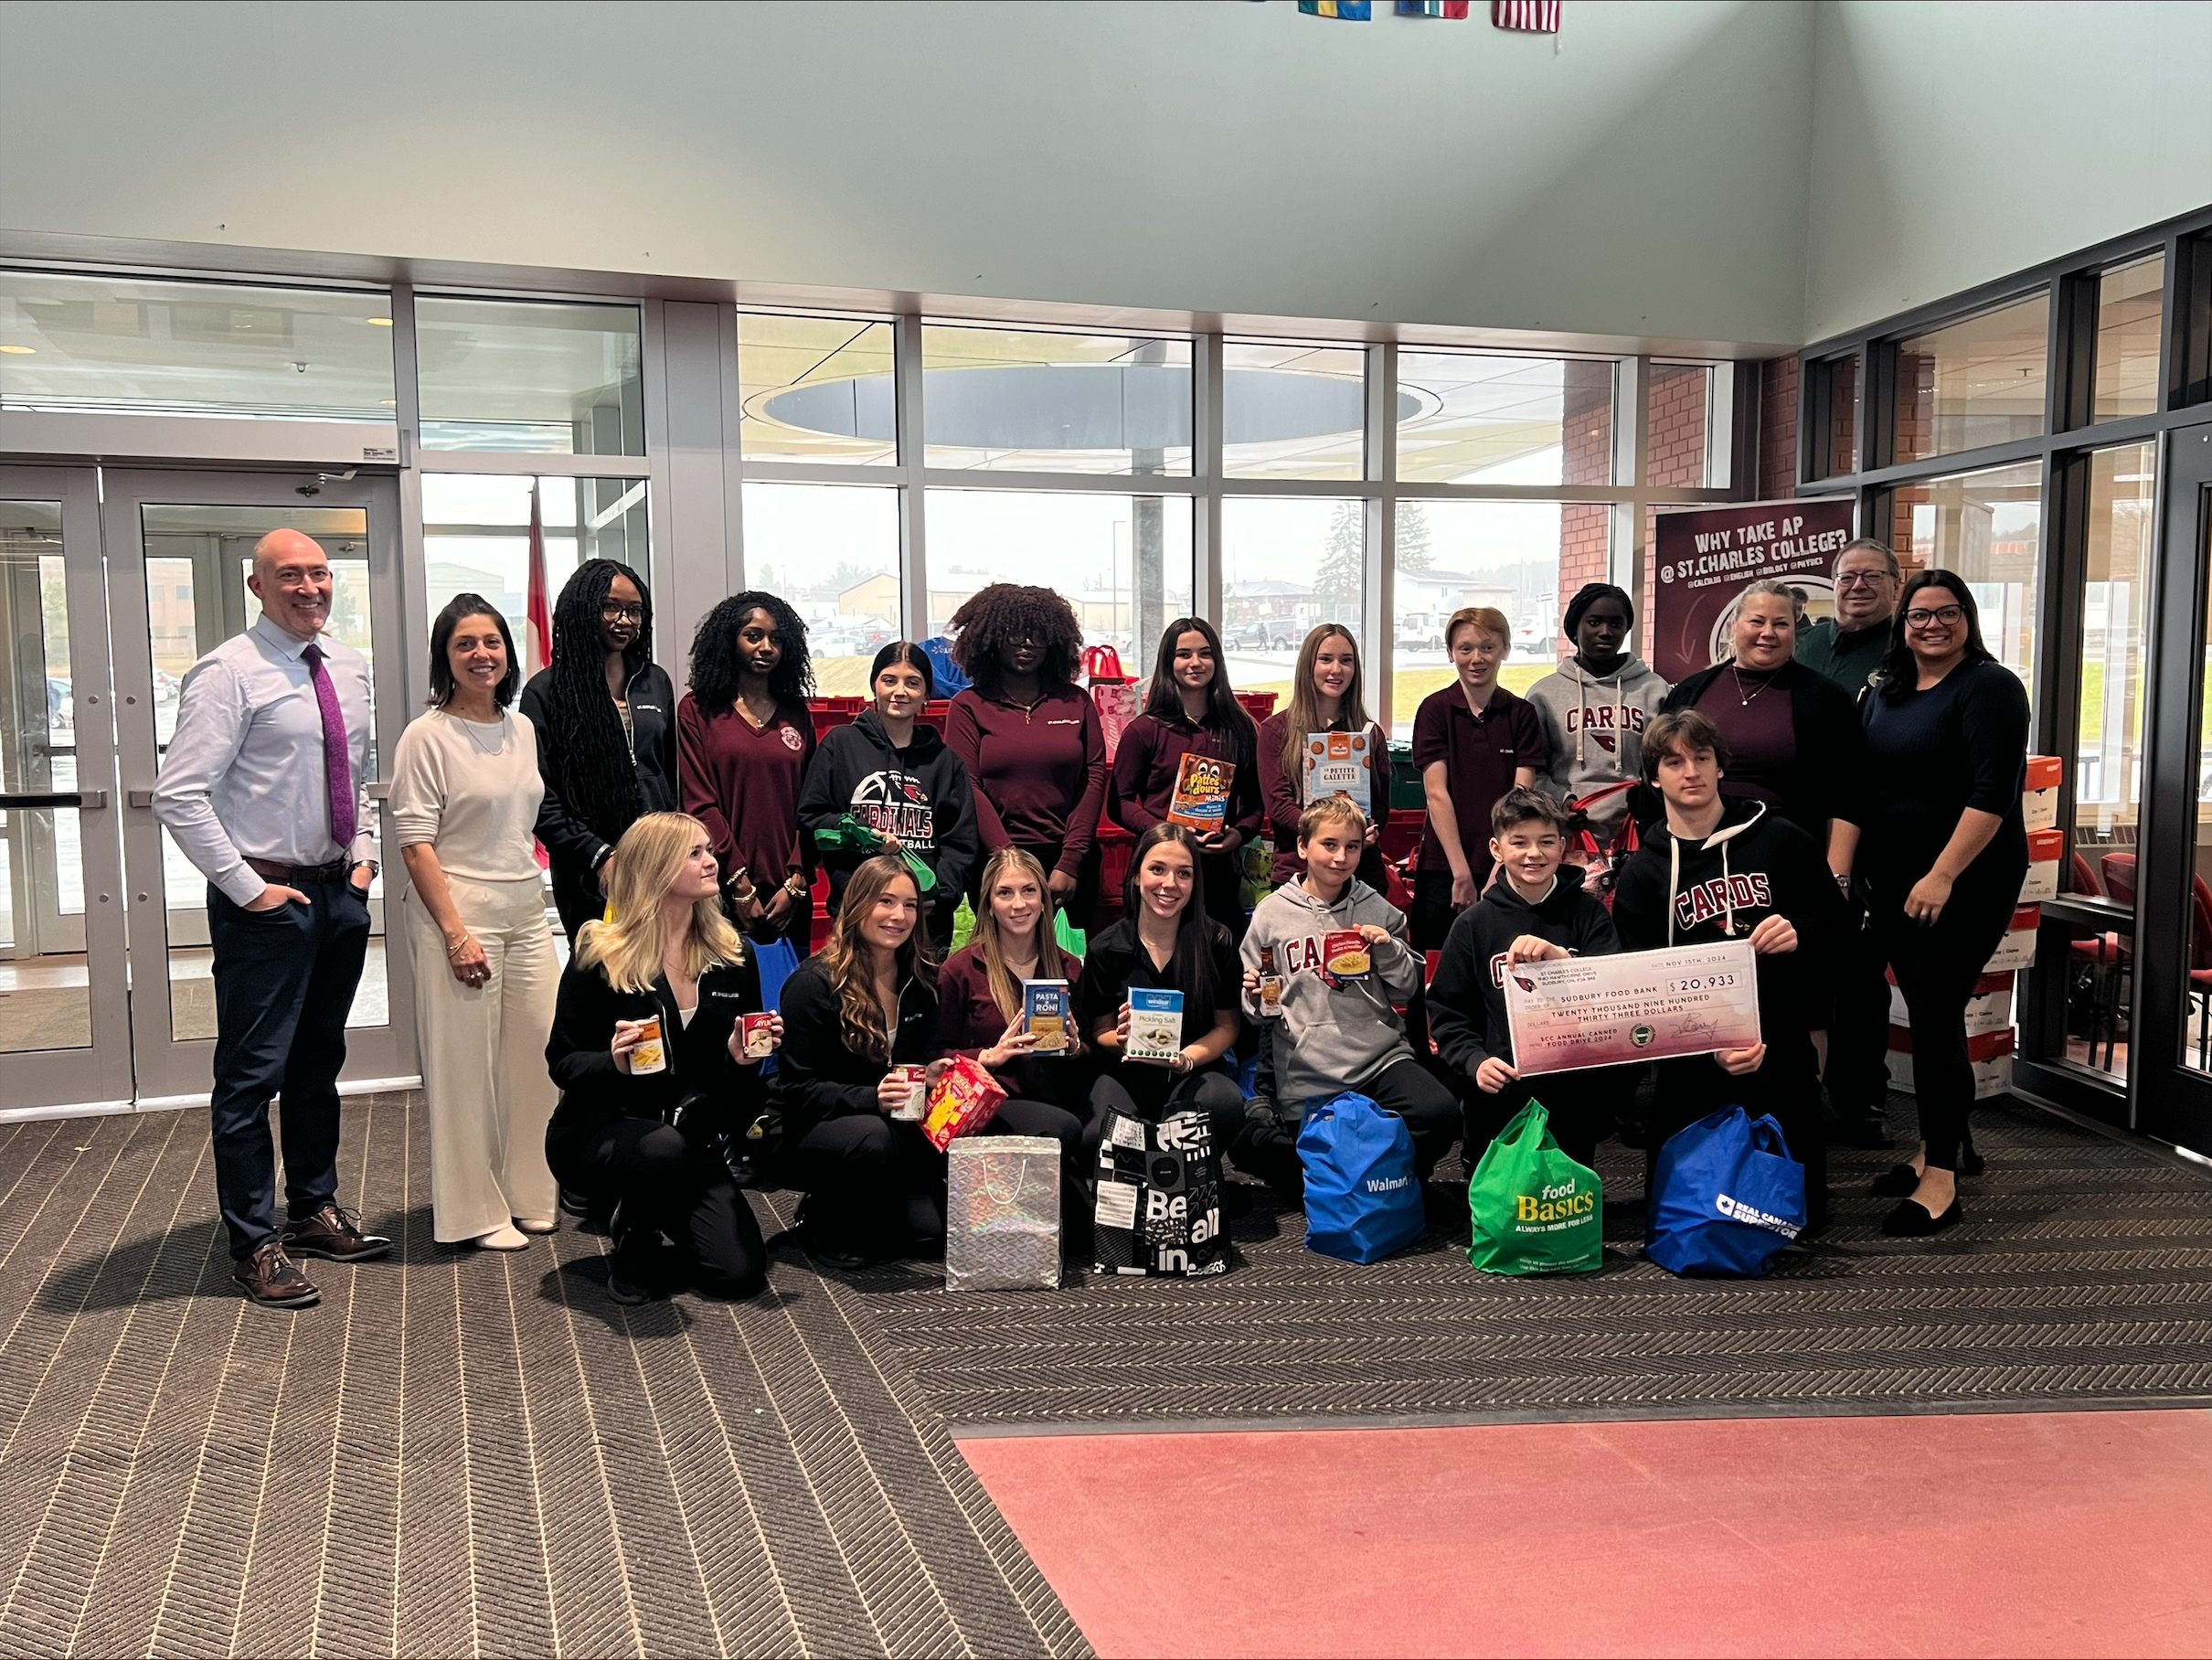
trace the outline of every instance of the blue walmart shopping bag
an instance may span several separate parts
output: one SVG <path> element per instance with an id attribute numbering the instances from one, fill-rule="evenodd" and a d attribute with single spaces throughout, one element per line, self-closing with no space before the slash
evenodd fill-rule
<path id="1" fill-rule="evenodd" d="M 1664 1144 L 1656 1161 L 1645 1248 L 1647 1256 L 1677 1274 L 1760 1276 L 1774 1256 L 1800 1232 L 1807 1220 L 1803 1166 L 1791 1157 L 1781 1129 L 1771 1115 L 1751 1121 L 1741 1107 L 1731 1105 L 1688 1125 Z"/>
<path id="2" fill-rule="evenodd" d="M 1405 1123 L 1364 1096 L 1346 1091 L 1308 1112 L 1299 1134 L 1298 1148 L 1303 1166 L 1307 1249 L 1322 1254 L 1367 1264 L 1420 1240 L 1426 1232 L 1420 1186 L 1414 1167 L 1412 1144 Z"/>
<path id="3" fill-rule="evenodd" d="M 784 982 L 797 968 L 799 960 L 794 946 L 787 940 L 776 940 L 765 942 L 749 942 L 755 955 L 761 992 L 761 1008 L 780 1012 L 780 995 Z M 761 1078 L 772 1077 L 777 1069 L 777 1057 L 771 1055 L 761 1064 Z"/>

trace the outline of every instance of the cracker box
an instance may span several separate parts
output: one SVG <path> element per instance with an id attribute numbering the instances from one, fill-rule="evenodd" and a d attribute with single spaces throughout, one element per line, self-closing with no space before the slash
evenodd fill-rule
<path id="1" fill-rule="evenodd" d="M 1186 751 L 1181 759 L 1175 788 L 1164 818 L 1204 835 L 1225 829 L 1227 807 L 1236 767 L 1234 763 L 1194 751 Z"/>
<path id="2" fill-rule="evenodd" d="M 1131 1059 L 1170 1061 L 1179 1053 L 1184 1046 L 1183 1030 L 1184 994 L 1178 990 L 1132 988 L 1129 994 L 1132 1019 L 1124 1053 Z"/>
<path id="3" fill-rule="evenodd" d="M 953 1056 L 945 1062 L 935 1085 L 929 1090 L 927 1109 L 922 1121 L 922 1132 L 938 1150 L 943 1152 L 956 1137 L 975 1133 L 987 1124 L 1007 1095 L 987 1069 L 966 1056 Z"/>
<path id="4" fill-rule="evenodd" d="M 1310 803 L 1335 793 L 1348 796 L 1370 820 L 1373 815 L 1369 733 L 1316 732 L 1305 736 L 1305 785 L 1303 800 Z"/>
<path id="5" fill-rule="evenodd" d="M 1023 1002 L 1025 1030 L 1037 1039 L 1031 1053 L 1037 1055 L 1065 1055 L 1069 1049 L 1069 985 L 1065 980 L 1027 980 L 1023 982 Z"/>

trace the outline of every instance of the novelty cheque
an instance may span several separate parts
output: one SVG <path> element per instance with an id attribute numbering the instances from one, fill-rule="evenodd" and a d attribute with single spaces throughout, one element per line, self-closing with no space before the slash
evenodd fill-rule
<path id="1" fill-rule="evenodd" d="M 1516 1071 L 1525 1076 L 1746 1048 L 1760 1043 L 1754 951 L 1748 941 L 1520 963 L 1499 963 Z"/>

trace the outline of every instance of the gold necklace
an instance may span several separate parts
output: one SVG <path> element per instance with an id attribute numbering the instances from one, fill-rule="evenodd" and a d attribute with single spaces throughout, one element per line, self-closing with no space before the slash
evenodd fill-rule
<path id="1" fill-rule="evenodd" d="M 1735 680 L 1737 688 L 1739 694 L 1740 705 L 1745 708 L 1771 684 L 1771 679 L 1762 680 L 1755 689 L 1746 697 L 1742 692 L 1743 684 L 1739 668 L 1731 663 L 1731 673 Z"/>

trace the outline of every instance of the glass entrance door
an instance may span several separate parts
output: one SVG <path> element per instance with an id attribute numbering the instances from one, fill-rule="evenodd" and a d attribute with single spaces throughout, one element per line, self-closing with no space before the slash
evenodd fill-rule
<path id="1" fill-rule="evenodd" d="M 97 489 L 93 470 L 0 467 L 0 629 L 5 631 L 5 665 L 0 670 L 0 1114 L 43 1111 L 56 1105 L 128 1104 L 133 1095 L 124 965 L 124 912 L 114 832 L 114 762 L 109 700 L 105 597 L 101 583 Z"/>
<path id="2" fill-rule="evenodd" d="M 2174 430 L 2165 436 L 2158 604 L 2158 664 L 2153 717 L 2152 774 L 2141 860 L 2140 961 L 2137 1015 L 2140 1041 L 2132 1075 L 2135 1127 L 2160 1138 L 2212 1155 L 2212 697 L 2206 681 L 2212 665 L 2212 424 Z"/>
<path id="3" fill-rule="evenodd" d="M 210 1085 L 215 1013 L 205 880 L 151 812 L 153 784 L 176 724 L 182 679 L 197 657 L 253 624 L 260 612 L 246 586 L 255 543 L 274 528 L 299 529 L 322 546 L 336 579 L 328 632 L 370 659 L 375 714 L 369 774 L 372 801 L 382 801 L 381 777 L 405 718 L 403 680 L 396 650 L 399 630 L 396 485 L 390 478 L 109 472 L 104 505 L 123 800 L 122 825 L 133 961 L 133 1048 L 140 1104 L 205 1095 Z M 415 1074 L 410 987 L 402 952 L 387 951 L 383 878 L 371 888 L 372 940 L 350 1017 L 345 1080 L 358 1082 Z"/>

